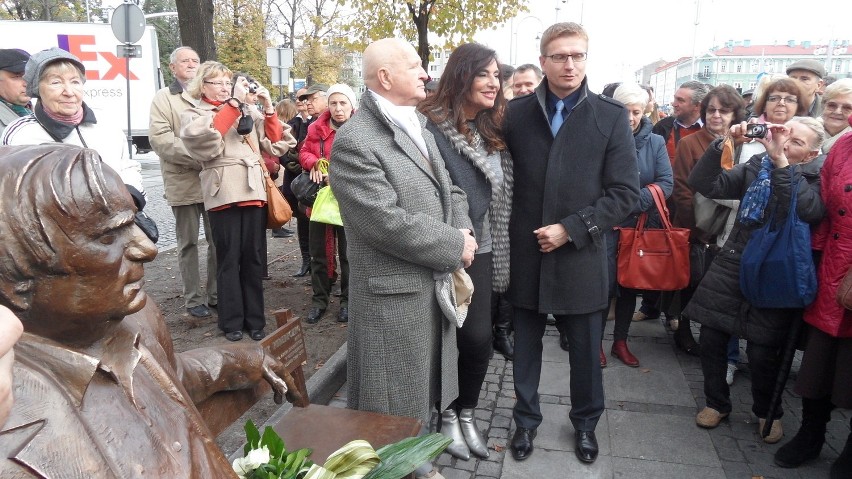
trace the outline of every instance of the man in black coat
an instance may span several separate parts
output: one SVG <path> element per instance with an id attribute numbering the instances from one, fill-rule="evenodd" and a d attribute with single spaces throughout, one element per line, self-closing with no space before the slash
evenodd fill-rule
<path id="1" fill-rule="evenodd" d="M 558 329 L 569 337 L 571 408 L 570 418 L 575 430 L 576 454 L 580 460 L 589 464 L 597 458 L 598 448 L 594 430 L 605 405 L 599 359 L 602 311 L 608 307 L 609 274 L 604 233 L 623 221 L 639 200 L 638 170 L 633 139 L 624 108 L 613 100 L 588 92 L 585 76 L 588 37 L 584 29 L 576 23 L 559 23 L 548 28 L 542 36 L 540 62 L 546 77 L 533 94 L 510 101 L 504 123 L 505 139 L 514 159 L 515 195 L 510 225 L 511 259 L 511 280 L 508 297 L 514 307 L 515 345 L 514 379 L 517 400 L 513 414 L 517 428 L 510 445 L 514 459 L 525 460 L 532 452 L 536 429 L 542 420 L 538 392 L 542 361 L 542 341 L 547 313 L 556 316 Z"/>

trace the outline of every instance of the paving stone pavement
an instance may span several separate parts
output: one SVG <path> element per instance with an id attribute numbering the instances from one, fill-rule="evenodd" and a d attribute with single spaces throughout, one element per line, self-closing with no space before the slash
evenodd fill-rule
<path id="1" fill-rule="evenodd" d="M 703 379 L 698 358 L 686 355 L 675 348 L 671 334 L 658 319 L 632 323 L 629 343 L 631 350 L 641 361 L 640 368 L 629 368 L 608 353 L 609 363 L 603 372 L 607 407 L 596 429 L 600 450 L 599 459 L 592 465 L 580 464 L 573 452 L 573 429 L 569 421 L 568 354 L 560 349 L 556 327 L 548 326 L 544 340 L 543 365 L 540 391 L 544 421 L 538 430 L 533 454 L 526 462 L 515 461 L 508 450 L 508 443 L 514 431 L 512 416 L 514 397 L 512 364 L 497 353 L 491 360 L 476 413 L 478 425 L 488 438 L 490 458 L 464 461 L 443 453 L 435 462 L 446 479 L 614 478 L 623 479 L 666 478 L 714 479 L 721 478 L 827 478 L 830 465 L 842 449 L 849 433 L 850 411 L 836 410 L 828 427 L 827 441 L 820 458 L 797 469 L 785 469 L 775 466 L 772 459 L 775 450 L 796 434 L 801 418 L 801 400 L 791 392 L 801 356 L 796 357 L 784 400 L 785 415 L 782 420 L 785 436 L 779 444 L 771 445 L 763 442 L 757 433 L 757 419 L 750 413 L 751 397 L 745 342 L 741 341 L 741 364 L 731 391 L 735 411 L 718 427 L 709 431 L 695 425 L 695 415 L 704 406 Z M 604 350 L 610 353 L 613 322 L 609 320 L 604 338 Z M 330 405 L 346 407 L 346 388 L 345 384 Z"/>

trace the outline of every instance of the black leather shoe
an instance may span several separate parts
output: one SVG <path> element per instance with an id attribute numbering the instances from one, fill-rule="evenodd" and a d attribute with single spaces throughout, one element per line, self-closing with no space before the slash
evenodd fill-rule
<path id="1" fill-rule="evenodd" d="M 239 341 L 242 339 L 243 335 L 242 331 L 234 331 L 230 332 L 224 333 L 227 340 L 235 342 L 235 341 Z"/>
<path id="2" fill-rule="evenodd" d="M 255 341 L 259 341 L 263 339 L 266 335 L 266 333 L 264 329 L 259 329 L 261 330 L 250 330 L 249 333 L 250 338 Z"/>
<path id="3" fill-rule="evenodd" d="M 565 333 L 560 333 L 560 348 L 564 350 L 565 351 L 569 351 L 569 346 L 568 335 Z"/>
<path id="4" fill-rule="evenodd" d="M 338 312 L 337 322 L 346 323 L 348 322 L 348 306 L 343 306 L 342 308 L 341 306 L 339 313 Z"/>
<path id="5" fill-rule="evenodd" d="M 592 431 L 575 431 L 575 452 L 579 460 L 585 463 L 592 463 L 596 460 L 599 451 L 595 433 Z"/>
<path id="6" fill-rule="evenodd" d="M 504 356 L 505 359 L 509 361 L 513 360 L 514 350 L 511 340 L 507 334 L 504 333 L 495 335 L 493 342 L 493 349 L 497 352 Z"/>
<path id="7" fill-rule="evenodd" d="M 203 318 L 210 317 L 212 314 L 208 307 L 203 304 L 190 308 L 187 308 L 187 310 L 192 317 Z"/>
<path id="8" fill-rule="evenodd" d="M 309 274 L 311 270 L 310 265 L 310 260 L 309 258 L 307 259 L 303 259 L 302 265 L 298 272 L 297 273 L 292 276 L 294 277 L 303 277 Z"/>
<path id="9" fill-rule="evenodd" d="M 510 445 L 513 458 L 518 461 L 522 461 L 528 458 L 532 453 L 534 448 L 533 441 L 537 434 L 537 430 L 518 427 L 513 436 Z"/>
<path id="10" fill-rule="evenodd" d="M 272 230 L 272 235 L 270 235 L 274 238 L 286 238 L 291 237 L 294 235 L 293 231 L 283 227 L 278 229 Z"/>
<path id="11" fill-rule="evenodd" d="M 327 309 L 312 307 L 309 312 L 306 321 L 310 324 L 314 324 L 318 322 L 322 317 Z"/>
<path id="12" fill-rule="evenodd" d="M 678 333 L 680 330 L 674 334 L 675 345 L 681 350 L 687 354 L 693 356 L 700 357 L 700 345 L 695 340 L 692 336 L 691 332 L 685 335 L 679 334 Z"/>

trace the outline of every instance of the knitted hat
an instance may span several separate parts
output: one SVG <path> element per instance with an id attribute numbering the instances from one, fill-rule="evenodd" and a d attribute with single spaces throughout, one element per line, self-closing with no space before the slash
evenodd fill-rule
<path id="1" fill-rule="evenodd" d="M 803 70 L 811 72 L 818 76 L 820 78 L 824 78 L 826 74 L 825 68 L 822 62 L 814 59 L 805 59 L 801 60 L 798 60 L 787 67 L 786 72 L 789 75 L 791 71 L 798 70 Z"/>
<path id="2" fill-rule="evenodd" d="M 328 88 L 326 95 L 329 99 L 331 95 L 335 93 L 339 93 L 345 95 L 354 109 L 356 106 L 356 97 L 354 92 L 351 87 L 345 84 L 335 84 Z"/>
<path id="3" fill-rule="evenodd" d="M 80 71 L 83 76 L 83 81 L 85 81 L 85 67 L 77 57 L 62 49 L 54 47 L 49 49 L 43 50 L 32 55 L 27 62 L 25 72 L 23 77 L 27 84 L 26 92 L 30 97 L 39 98 L 38 84 L 44 71 L 47 66 L 58 61 L 67 61 L 75 65 Z"/>
<path id="4" fill-rule="evenodd" d="M 25 66 L 30 56 L 26 51 L 18 49 L 0 49 L 0 69 L 14 73 L 20 73 L 24 72 Z"/>

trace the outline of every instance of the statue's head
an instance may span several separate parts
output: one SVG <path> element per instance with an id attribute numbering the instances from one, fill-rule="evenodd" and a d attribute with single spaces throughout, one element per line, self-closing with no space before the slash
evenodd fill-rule
<path id="1" fill-rule="evenodd" d="M 85 341 L 97 338 L 109 323 L 144 308 L 146 296 L 142 288 L 143 264 L 155 258 L 156 248 L 134 223 L 135 205 L 119 175 L 103 163 L 95 151 L 66 145 L 50 144 L 24 147 L 0 147 L 0 252 L 0 303 L 16 311 L 23 321 L 26 331 L 64 342 Z"/>

